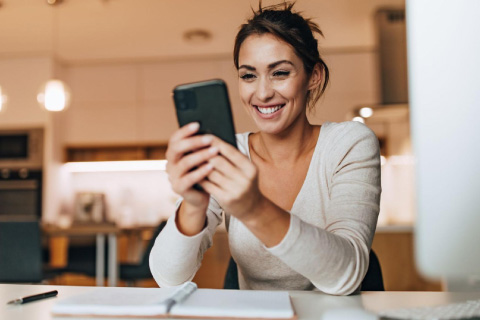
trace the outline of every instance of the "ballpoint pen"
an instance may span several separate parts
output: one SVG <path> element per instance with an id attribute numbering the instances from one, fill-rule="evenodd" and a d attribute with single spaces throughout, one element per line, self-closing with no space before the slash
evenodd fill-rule
<path id="1" fill-rule="evenodd" d="M 43 293 L 32 295 L 16 299 L 8 302 L 7 304 L 22 304 L 30 302 L 47 298 L 57 296 L 58 292 L 57 290 L 53 290 L 55 291 L 51 291 Z"/>

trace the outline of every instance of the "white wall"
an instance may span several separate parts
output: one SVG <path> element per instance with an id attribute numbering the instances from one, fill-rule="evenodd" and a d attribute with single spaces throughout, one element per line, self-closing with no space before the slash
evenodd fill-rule
<path id="1" fill-rule="evenodd" d="M 53 75 L 53 59 L 46 57 L 28 57 L 24 58 L 8 58 L 0 59 L 0 85 L 4 94 L 8 95 L 8 103 L 4 112 L 0 113 L 0 128 L 44 127 L 48 121 L 48 113 L 40 108 L 36 100 L 37 93 L 41 85 Z"/>
<path id="2" fill-rule="evenodd" d="M 211 59 L 193 60 L 162 61 L 146 63 L 75 65 L 66 67 L 65 78 L 73 92 L 73 100 L 71 108 L 62 117 L 64 142 L 68 144 L 89 143 L 167 141 L 169 137 L 178 127 L 171 93 L 174 86 L 183 83 L 214 78 L 223 78 L 227 83 L 232 104 L 237 133 L 256 129 L 244 111 L 239 100 L 237 86 L 238 78 L 230 57 L 222 57 Z M 331 81 L 324 98 L 319 103 L 315 113 L 311 115 L 311 122 L 320 123 L 327 121 L 344 121 L 348 113 L 355 107 L 363 103 L 379 103 L 378 76 L 376 53 L 373 49 L 347 52 L 331 53 L 324 55 L 331 72 Z"/>

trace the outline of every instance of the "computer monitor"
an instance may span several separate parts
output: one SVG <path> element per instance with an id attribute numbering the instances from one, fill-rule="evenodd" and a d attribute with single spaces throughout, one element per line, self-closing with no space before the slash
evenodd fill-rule
<path id="1" fill-rule="evenodd" d="M 416 263 L 420 272 L 428 277 L 452 279 L 468 285 L 466 280 L 479 279 L 480 273 L 480 18 L 480 0 L 437 1 L 433 0 L 407 0 L 406 7 L 409 93 L 412 139 L 416 163 L 417 222 L 415 232 Z"/>

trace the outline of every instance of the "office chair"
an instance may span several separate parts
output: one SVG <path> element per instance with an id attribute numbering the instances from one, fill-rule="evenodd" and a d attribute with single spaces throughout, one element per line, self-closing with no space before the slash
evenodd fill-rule
<path id="1" fill-rule="evenodd" d="M 153 278 L 149 267 L 149 256 L 158 235 L 166 224 L 166 221 L 162 221 L 153 234 L 141 258 L 139 263 L 134 264 L 128 263 L 121 263 L 119 266 L 119 279 L 127 282 L 128 285 L 133 285 L 135 281 Z M 95 247 L 78 247 L 69 249 L 69 260 L 66 269 L 67 272 L 78 273 L 86 275 L 94 278 L 96 273 L 95 264 L 96 257 L 95 252 Z M 108 247 L 106 247 L 105 254 L 105 274 L 108 278 Z"/>
<path id="2" fill-rule="evenodd" d="M 370 250 L 369 261 L 369 266 L 366 274 L 362 282 L 361 287 L 361 291 L 385 291 L 383 281 L 383 277 L 379 260 L 377 256 L 373 250 Z"/>
<path id="3" fill-rule="evenodd" d="M 162 221 L 158 227 L 155 231 L 147 246 L 139 263 L 137 264 L 129 264 L 125 263 L 120 265 L 120 272 L 119 270 L 120 279 L 126 281 L 129 286 L 134 285 L 136 280 L 143 280 L 152 278 L 152 276 L 149 265 L 149 259 L 150 253 L 154 245 L 156 239 L 158 235 L 166 225 L 166 221 Z"/>
<path id="4" fill-rule="evenodd" d="M 362 282 L 361 287 L 361 291 L 385 291 L 383 282 L 383 278 L 379 261 L 376 255 L 372 249 L 370 252 L 370 261 L 368 269 L 366 274 Z M 239 289 L 238 276 L 238 271 L 237 266 L 233 258 L 230 258 L 225 277 L 224 285 L 224 289 Z"/>
<path id="5" fill-rule="evenodd" d="M 0 223 L 0 282 L 13 283 L 39 283 L 46 279 L 50 279 L 60 274 L 64 269 L 53 269 L 43 265 L 41 239 L 40 225 L 38 220 L 12 221 L 1 220 Z"/>

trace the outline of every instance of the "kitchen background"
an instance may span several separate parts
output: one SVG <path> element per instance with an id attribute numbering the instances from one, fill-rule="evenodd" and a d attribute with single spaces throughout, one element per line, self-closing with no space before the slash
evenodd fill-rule
<path id="1" fill-rule="evenodd" d="M 0 0 L 0 88 L 8 99 L 0 114 L 0 130 L 44 128 L 44 144 L 42 221 L 54 224 L 68 224 L 74 215 L 76 200 L 81 192 L 103 193 L 108 218 L 122 225 L 153 225 L 172 214 L 177 196 L 172 192 L 165 172 L 161 170 L 138 171 L 139 167 L 118 171 L 77 172 L 65 163 L 78 157 L 88 161 L 88 150 L 106 151 L 115 148 L 122 150 L 117 158 L 110 153 L 107 158 L 122 160 L 130 147 L 157 148 L 162 153 L 170 135 L 177 127 L 171 91 L 176 84 L 219 77 L 227 81 L 237 132 L 254 131 L 255 127 L 242 109 L 237 92 L 237 78 L 231 55 L 235 35 L 238 28 L 258 5 L 258 1 L 186 0 L 66 0 L 62 1 Z M 413 160 L 410 146 L 406 84 L 401 81 L 407 67 L 401 52 L 405 52 L 403 10 L 404 0 L 315 1 L 299 0 L 294 7 L 318 23 L 326 36 L 318 41 L 324 57 L 331 71 L 331 84 L 310 118 L 313 123 L 353 120 L 361 107 L 373 107 L 373 116 L 362 119 L 378 136 L 382 145 L 382 197 L 379 230 L 395 230 L 399 226 L 412 227 L 415 217 Z M 39 88 L 46 81 L 53 78 L 62 80 L 70 87 L 72 98 L 70 107 L 60 112 L 49 112 L 39 107 L 36 99 Z M 390 92 L 392 88 L 403 92 L 399 98 Z M 384 14 L 378 15 L 379 9 L 395 9 Z M 390 28 L 382 26 L 382 19 L 391 23 Z M 265 5 L 280 1 L 264 1 Z M 140 155 L 136 159 L 151 159 Z"/>

